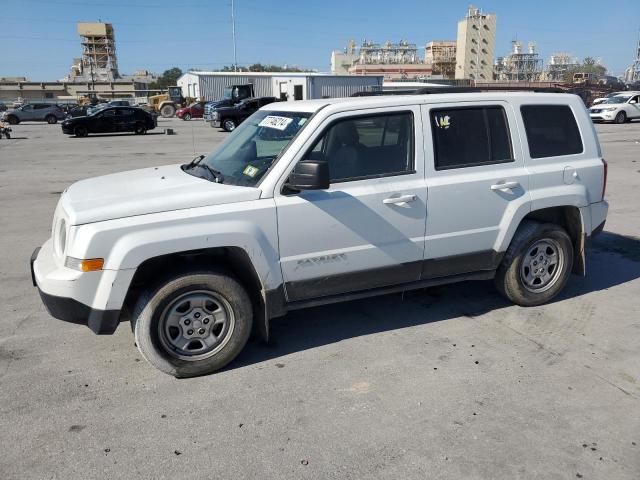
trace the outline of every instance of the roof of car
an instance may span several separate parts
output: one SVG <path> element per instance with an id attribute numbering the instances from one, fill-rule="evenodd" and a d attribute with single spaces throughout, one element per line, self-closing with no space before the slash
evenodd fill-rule
<path id="1" fill-rule="evenodd" d="M 346 108 L 368 108 L 398 105 L 421 104 L 431 103 L 481 101 L 486 100 L 507 100 L 511 98 L 518 98 L 553 99 L 575 97 L 571 94 L 498 91 L 490 92 L 451 93 L 420 95 L 390 95 L 332 98 L 311 100 L 276 102 L 263 106 L 262 110 L 285 112 L 300 112 L 313 113 L 329 105 L 340 105 Z"/>

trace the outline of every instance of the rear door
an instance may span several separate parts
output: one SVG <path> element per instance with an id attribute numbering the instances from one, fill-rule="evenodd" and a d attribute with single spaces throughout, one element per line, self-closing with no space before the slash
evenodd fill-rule
<path id="1" fill-rule="evenodd" d="M 529 179 L 518 138 L 514 111 L 507 103 L 497 101 L 489 103 L 441 104 L 423 106 L 423 120 L 425 124 L 426 178 L 429 199 L 427 208 L 425 260 L 422 278 L 431 278 L 494 269 L 500 257 L 496 251 L 516 211 L 529 209 Z"/>

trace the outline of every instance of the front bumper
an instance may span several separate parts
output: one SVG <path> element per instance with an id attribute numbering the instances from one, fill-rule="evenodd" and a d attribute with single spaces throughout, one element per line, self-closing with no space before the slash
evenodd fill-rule
<path id="1" fill-rule="evenodd" d="M 70 135 L 74 133 L 73 131 L 73 127 L 70 125 L 63 125 L 65 126 L 61 126 L 61 127 L 63 134 L 65 134 Z"/>
<path id="2" fill-rule="evenodd" d="M 35 249 L 30 260 L 30 268 L 33 285 L 37 287 L 41 298 L 49 314 L 57 319 L 76 324 L 87 325 L 95 334 L 113 334 L 118 326 L 122 310 L 104 310 L 93 308 L 69 296 L 53 294 L 52 290 L 69 288 L 76 280 L 55 278 L 57 272 L 47 272 L 47 267 L 39 268 L 37 264 L 40 255 L 44 248 L 46 254 L 50 248 L 49 241 L 41 248 Z M 51 289 L 48 293 L 42 284 L 46 282 Z"/>
<path id="3" fill-rule="evenodd" d="M 217 128 L 221 128 L 222 125 L 220 120 L 211 120 L 210 124 L 211 124 L 212 127 Z"/>
<path id="4" fill-rule="evenodd" d="M 615 111 L 606 112 L 602 112 L 602 111 L 595 113 L 591 112 L 589 113 L 590 117 L 593 121 L 613 121 L 615 118 L 617 112 L 614 110 Z"/>

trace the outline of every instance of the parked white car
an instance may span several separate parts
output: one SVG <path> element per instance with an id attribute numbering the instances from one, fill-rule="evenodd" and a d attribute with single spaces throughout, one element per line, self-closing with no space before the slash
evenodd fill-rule
<path id="1" fill-rule="evenodd" d="M 131 320 L 137 346 L 145 359 L 164 372 L 180 377 L 206 374 L 221 368 L 237 356 L 254 328 L 269 338 L 269 320 L 300 308 L 466 280 L 494 280 L 499 292 L 521 307 L 546 303 L 561 291 L 572 273 L 585 275 L 585 248 L 590 238 L 603 229 L 609 206 L 604 199 L 607 169 L 593 125 L 579 96 L 565 94 L 492 92 L 332 99 L 268 104 L 245 121 L 212 153 L 185 164 L 144 169 L 84 180 L 72 185 L 62 194 L 54 215 L 52 237 L 31 255 L 32 275 L 47 309 L 55 318 L 88 325 L 97 334 L 112 334 L 122 320 Z"/>
<path id="2" fill-rule="evenodd" d="M 630 120 L 640 118 L 640 92 L 625 92 L 607 98 L 599 104 L 593 106 L 589 109 L 589 113 L 592 120 L 597 121 L 614 122 L 620 124 L 625 123 Z"/>

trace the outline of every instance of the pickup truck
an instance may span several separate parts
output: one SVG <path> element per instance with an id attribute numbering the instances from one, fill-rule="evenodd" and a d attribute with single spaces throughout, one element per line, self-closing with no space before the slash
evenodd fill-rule
<path id="1" fill-rule="evenodd" d="M 608 210 L 605 192 L 607 169 L 592 122 L 579 97 L 565 94 L 488 92 L 351 98 L 271 103 L 250 116 L 212 153 L 181 164 L 125 172 L 80 181 L 64 190 L 54 214 L 51 238 L 31 255 L 32 278 L 51 316 L 87 326 L 98 334 L 112 334 L 121 322 L 130 320 L 139 352 L 156 368 L 180 378 L 212 373 L 228 364 L 240 353 L 253 329 L 268 340 L 270 320 L 301 308 L 461 281 L 492 279 L 502 296 L 523 307 L 539 306 L 559 295 L 572 274 L 586 275 L 585 249 L 590 239 L 603 229 Z"/>
<path id="2" fill-rule="evenodd" d="M 238 125 L 255 112 L 262 107 L 279 100 L 274 97 L 259 97 L 245 99 L 234 105 L 222 105 L 212 110 L 210 123 L 212 127 L 222 127 L 225 131 L 230 132 L 234 130 Z"/>

